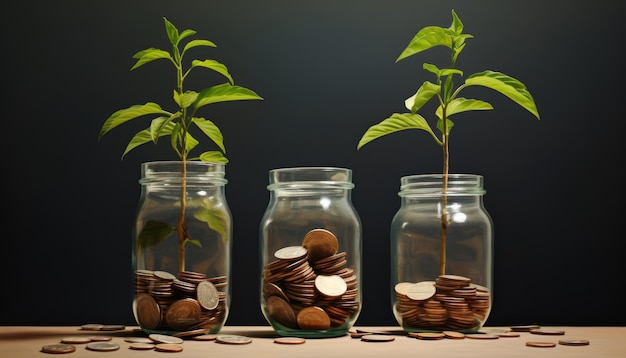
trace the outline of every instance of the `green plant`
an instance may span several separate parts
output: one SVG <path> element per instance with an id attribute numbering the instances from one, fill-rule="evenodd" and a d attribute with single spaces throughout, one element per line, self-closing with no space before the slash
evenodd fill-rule
<path id="1" fill-rule="evenodd" d="M 490 110 L 494 107 L 486 101 L 464 98 L 459 96 L 462 91 L 471 86 L 483 86 L 501 93 L 540 119 L 540 116 L 533 98 L 523 83 L 516 79 L 500 72 L 488 70 L 467 76 L 462 84 L 455 88 L 453 76 L 464 77 L 463 72 L 455 67 L 459 55 L 466 45 L 465 41 L 474 36 L 463 33 L 463 24 L 453 9 L 451 27 L 427 26 L 419 30 L 396 60 L 396 62 L 423 51 L 439 46 L 445 46 L 451 50 L 451 64 L 449 68 L 439 68 L 433 64 L 423 63 L 423 69 L 435 75 L 435 82 L 425 81 L 413 96 L 405 100 L 405 106 L 411 113 L 394 113 L 388 118 L 368 128 L 356 146 L 358 150 L 371 141 L 391 133 L 409 129 L 418 129 L 428 132 L 439 146 L 443 148 L 443 174 L 440 253 L 439 274 L 445 274 L 447 227 L 448 223 L 447 202 L 447 188 L 449 169 L 449 137 L 454 124 L 449 117 L 463 112 L 481 110 Z M 440 102 L 434 114 L 437 118 L 436 127 L 441 136 L 436 134 L 424 117 L 416 113 L 434 97 Z"/>
<path id="2" fill-rule="evenodd" d="M 98 140 L 111 130 L 131 120 L 148 116 L 155 116 L 146 129 L 140 131 L 133 136 L 122 155 L 122 159 L 129 152 L 141 145 L 148 143 L 156 144 L 161 137 L 170 136 L 170 144 L 181 161 L 181 181 L 180 210 L 176 230 L 178 238 L 179 258 L 179 270 L 184 271 L 185 243 L 200 244 L 188 236 L 185 216 L 186 206 L 186 164 L 189 159 L 227 164 L 228 160 L 224 155 L 226 151 L 223 141 L 223 136 L 217 125 L 210 120 L 197 116 L 197 111 L 210 104 L 230 101 L 249 100 L 260 100 L 264 99 L 251 90 L 234 84 L 233 78 L 224 64 L 211 59 L 184 61 L 189 50 L 200 47 L 218 47 L 210 40 L 196 39 L 188 41 L 184 45 L 181 41 L 196 35 L 196 31 L 188 29 L 181 32 L 169 21 L 164 17 L 165 28 L 171 47 L 171 52 L 151 47 L 137 52 L 132 57 L 137 60 L 130 70 L 136 69 L 150 62 L 161 59 L 168 60 L 173 65 L 176 75 L 176 82 L 172 97 L 177 108 L 172 112 L 165 110 L 158 103 L 149 102 L 121 109 L 110 115 L 101 128 Z M 184 84 L 192 70 L 204 68 L 214 71 L 225 77 L 227 82 L 202 89 L 200 92 L 186 89 Z M 138 235 L 140 249 L 164 240 L 173 230 L 168 224 L 149 220 Z M 207 151 L 194 158 L 188 155 L 200 142 L 189 132 L 193 126 L 199 129 L 199 133 L 209 138 L 220 150 Z M 206 220 L 209 226 L 220 229 L 220 218 Z"/>

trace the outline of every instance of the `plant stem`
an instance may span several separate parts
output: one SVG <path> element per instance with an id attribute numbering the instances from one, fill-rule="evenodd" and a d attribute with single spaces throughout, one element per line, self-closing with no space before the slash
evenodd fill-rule
<path id="1" fill-rule="evenodd" d="M 442 106 L 443 128 L 443 164 L 444 162 L 442 181 L 442 206 L 440 238 L 440 261 L 439 274 L 443 276 L 446 272 L 447 240 L 448 215 L 447 208 L 447 191 L 449 167 L 449 139 L 447 133 L 447 119 L 446 106 Z"/>
<path id="2" fill-rule="evenodd" d="M 177 226 L 178 242 L 178 254 L 179 272 L 185 271 L 185 241 L 188 236 L 188 229 L 187 224 L 185 219 L 186 205 L 186 161 L 184 157 L 182 158 L 181 179 L 181 194 L 180 196 L 181 202 Z"/>

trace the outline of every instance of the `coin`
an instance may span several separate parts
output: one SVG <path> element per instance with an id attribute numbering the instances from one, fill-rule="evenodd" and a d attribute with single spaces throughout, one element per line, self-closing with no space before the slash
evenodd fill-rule
<path id="1" fill-rule="evenodd" d="M 410 332 L 409 336 L 417 338 L 423 340 L 437 340 L 445 338 L 446 336 L 444 333 L 440 332 Z"/>
<path id="2" fill-rule="evenodd" d="M 278 259 L 287 260 L 298 259 L 304 257 L 307 253 L 307 249 L 302 246 L 287 246 L 289 247 L 284 247 L 276 251 L 273 255 Z"/>
<path id="3" fill-rule="evenodd" d="M 151 343 L 142 343 L 134 342 L 136 343 L 131 343 L 129 346 L 130 349 L 137 350 L 150 350 L 155 349 L 155 344 Z"/>
<path id="4" fill-rule="evenodd" d="M 410 299 L 420 301 L 426 300 L 434 296 L 436 292 L 436 287 L 430 282 L 419 282 L 406 287 L 406 294 Z"/>
<path id="5" fill-rule="evenodd" d="M 125 325 L 115 324 L 105 324 L 99 329 L 105 331 L 110 331 L 125 330 Z"/>
<path id="6" fill-rule="evenodd" d="M 455 331 L 445 331 L 443 332 L 446 337 L 446 338 L 457 339 L 461 339 L 465 338 L 465 334 L 461 332 Z"/>
<path id="7" fill-rule="evenodd" d="M 213 310 L 218 306 L 219 300 L 219 296 L 218 291 L 213 283 L 209 281 L 203 281 L 198 284 L 196 289 L 197 293 L 197 297 L 198 301 L 202 307 L 208 310 Z"/>
<path id="8" fill-rule="evenodd" d="M 296 317 L 295 313 L 288 302 L 281 298 L 277 296 L 269 296 L 266 301 L 269 314 L 271 317 L 281 324 L 289 328 L 296 328 Z"/>
<path id="9" fill-rule="evenodd" d="M 361 337 L 361 341 L 372 342 L 390 342 L 395 340 L 395 337 L 388 335 L 371 334 L 367 334 Z"/>
<path id="10" fill-rule="evenodd" d="M 304 338 L 294 337 L 279 337 L 274 339 L 274 343 L 281 344 L 301 344 L 305 343 L 305 339 Z"/>
<path id="11" fill-rule="evenodd" d="M 82 331 L 83 330 L 91 330 L 96 331 L 101 330 L 101 328 L 105 325 L 101 324 L 85 324 L 81 326 Z"/>
<path id="12" fill-rule="evenodd" d="M 183 349 L 182 345 L 178 344 L 170 343 L 160 343 L 155 345 L 155 347 L 154 347 L 156 351 L 165 352 L 179 352 L 183 351 Z"/>
<path id="13" fill-rule="evenodd" d="M 183 339 L 181 338 L 168 335 L 160 334 L 150 334 L 149 337 L 152 341 L 159 343 L 183 344 Z"/>
<path id="14" fill-rule="evenodd" d="M 303 309 L 298 313 L 296 318 L 298 326 L 302 329 L 307 330 L 324 330 L 330 328 L 330 318 L 326 312 L 322 308 L 315 306 L 310 306 Z"/>
<path id="15" fill-rule="evenodd" d="M 553 342 L 537 341 L 528 341 L 530 342 L 526 342 L 526 346 L 532 347 L 549 348 L 554 347 L 557 345 Z"/>
<path id="16" fill-rule="evenodd" d="M 70 344 L 52 344 L 48 345 L 44 345 L 41 351 L 45 353 L 57 354 L 70 353 L 74 352 L 76 350 L 75 346 L 74 346 Z"/>
<path id="17" fill-rule="evenodd" d="M 168 281 L 172 281 L 176 279 L 176 276 L 168 272 L 164 271 L 154 271 L 153 274 L 158 278 Z"/>
<path id="18" fill-rule="evenodd" d="M 133 309 L 137 318 L 139 324 L 143 327 L 150 329 L 156 329 L 160 326 L 162 318 L 161 310 L 159 304 L 148 293 L 142 293 L 137 295 L 133 302 Z"/>
<path id="19" fill-rule="evenodd" d="M 247 344 L 252 342 L 251 338 L 239 335 L 218 335 L 216 338 L 216 342 L 226 344 Z"/>
<path id="20" fill-rule="evenodd" d="M 154 343 L 154 341 L 149 338 L 145 337 L 128 337 L 124 338 L 124 341 L 130 343 Z"/>
<path id="21" fill-rule="evenodd" d="M 590 344 L 589 340 L 581 339 L 562 339 L 564 340 L 559 340 L 558 343 L 562 345 L 577 346 L 583 346 L 588 345 Z"/>
<path id="22" fill-rule="evenodd" d="M 112 337 L 108 336 L 90 336 L 89 338 L 91 342 L 102 342 L 111 341 L 112 339 Z"/>
<path id="23" fill-rule="evenodd" d="M 80 336 L 76 337 L 66 337 L 61 339 L 61 343 L 70 344 L 82 344 L 91 342 L 91 339 L 88 337 L 83 336 Z"/>
<path id="24" fill-rule="evenodd" d="M 199 303 L 195 299 L 189 298 L 181 299 L 171 304 L 166 313 L 166 321 L 174 330 L 186 330 L 197 324 L 201 319 L 201 308 Z"/>
<path id="25" fill-rule="evenodd" d="M 208 333 L 208 329 L 202 328 L 198 329 L 180 332 L 175 334 L 171 334 L 173 335 L 171 336 L 183 338 L 184 337 L 191 337 L 201 335 L 205 335 Z"/>
<path id="26" fill-rule="evenodd" d="M 520 337 L 520 334 L 515 332 L 503 332 L 499 333 L 495 333 L 500 337 L 505 338 L 511 338 Z"/>
<path id="27" fill-rule="evenodd" d="M 119 344 L 111 342 L 92 342 L 87 344 L 86 348 L 90 350 L 97 351 L 112 351 L 117 350 L 120 348 Z"/>
<path id="28" fill-rule="evenodd" d="M 193 340 L 202 341 L 212 341 L 216 340 L 217 335 L 215 334 L 201 334 L 203 335 L 199 335 L 192 337 Z"/>
<path id="29" fill-rule="evenodd" d="M 467 334 L 466 337 L 472 339 L 497 339 L 500 337 L 497 335 L 489 334 L 477 333 L 475 334 Z"/>
<path id="30" fill-rule="evenodd" d="M 329 297 L 338 297 L 344 294 L 347 289 L 347 285 L 345 280 L 341 277 L 337 275 L 318 275 L 315 279 L 315 288 L 323 295 Z"/>
<path id="31" fill-rule="evenodd" d="M 541 327 L 538 325 L 517 325 L 519 326 L 514 326 L 510 327 L 512 331 L 517 332 L 528 332 L 533 329 L 538 329 Z"/>
<path id="32" fill-rule="evenodd" d="M 529 332 L 533 334 L 546 335 L 564 335 L 565 333 L 566 332 L 562 330 L 548 329 L 531 329 Z"/>
<path id="33" fill-rule="evenodd" d="M 325 229 L 313 229 L 306 234 L 302 242 L 302 246 L 308 250 L 308 256 L 310 261 L 316 261 L 336 254 L 338 250 L 338 241 L 335 235 L 331 232 Z"/>

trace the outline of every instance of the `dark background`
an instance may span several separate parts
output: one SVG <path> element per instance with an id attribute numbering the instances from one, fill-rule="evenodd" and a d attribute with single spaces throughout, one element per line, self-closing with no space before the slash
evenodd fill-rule
<path id="1" fill-rule="evenodd" d="M 237 84 L 253 89 L 265 100 L 211 105 L 202 115 L 214 121 L 223 131 L 228 158 L 226 195 L 233 214 L 232 303 L 227 325 L 265 325 L 258 301 L 258 271 L 259 224 L 269 199 L 266 187 L 269 169 L 294 166 L 338 166 L 352 168 L 355 187 L 351 195 L 363 226 L 362 282 L 363 306 L 357 325 L 396 325 L 389 302 L 389 226 L 400 202 L 397 193 L 402 175 L 441 172 L 441 151 L 423 131 L 407 131 L 382 138 L 357 151 L 355 146 L 366 129 L 395 112 L 405 112 L 403 101 L 433 76 L 421 69 L 423 61 L 446 65 L 447 52 L 441 47 L 396 63 L 396 58 L 419 29 L 427 25 L 450 26 L 453 8 L 475 38 L 470 40 L 456 65 L 468 74 L 488 69 L 497 70 L 522 80 L 533 94 L 541 116 L 541 121 L 497 92 L 477 89 L 464 95 L 490 101 L 495 110 L 458 115 L 451 139 L 451 172 L 483 174 L 487 191 L 484 202 L 495 223 L 494 304 L 488 325 L 540 324 L 545 325 L 626 325 L 623 295 L 624 253 L 621 206 L 623 200 L 622 139 L 624 97 L 623 24 L 626 2 L 607 0 L 592 1 L 375 1 L 371 0 L 315 1 L 111 1 L 23 1 L 2 3 L 3 94 L 2 99 L 3 198 L 2 283 L 0 325 L 72 325 L 88 323 L 134 323 L 131 310 L 130 234 L 139 194 L 139 164 L 144 161 L 175 158 L 167 144 L 139 148 L 121 160 L 122 151 L 132 134 L 148 125 L 148 119 L 123 126 L 97 141 L 101 125 L 114 110 L 152 100 L 170 109 L 174 79 L 171 66 L 163 60 L 130 72 L 134 52 L 151 46 L 169 50 L 162 17 L 170 19 L 180 30 L 190 28 L 219 47 L 197 51 L 195 56 L 215 59 L 227 65 Z M 195 79 L 204 87 L 224 81 L 198 70 Z M 431 112 L 419 112 L 432 119 Z"/>

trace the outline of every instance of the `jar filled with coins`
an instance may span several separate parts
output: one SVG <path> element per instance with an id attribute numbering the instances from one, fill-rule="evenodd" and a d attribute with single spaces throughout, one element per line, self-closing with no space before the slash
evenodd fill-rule
<path id="1" fill-rule="evenodd" d="M 492 304 L 492 278 L 493 226 L 492 221 L 483 204 L 483 176 L 464 174 L 449 174 L 445 183 L 441 174 L 425 174 L 402 177 L 400 190 L 401 206 L 393 218 L 391 228 L 391 261 L 392 283 L 391 292 L 393 313 L 399 323 L 406 332 L 443 331 L 477 332 L 487 320 Z"/>
<path id="2" fill-rule="evenodd" d="M 138 324 L 145 333 L 181 334 L 217 333 L 224 325 L 229 312 L 230 296 L 229 282 L 232 229 L 232 216 L 225 198 L 224 189 L 226 182 L 224 164 L 193 161 L 188 161 L 184 167 L 182 161 L 143 162 L 140 182 L 141 193 L 133 235 L 133 257 L 134 286 L 133 313 Z"/>
<path id="3" fill-rule="evenodd" d="M 329 167 L 296 167 L 276 169 L 269 171 L 269 184 L 270 200 L 260 226 L 261 270 L 260 300 L 262 313 L 278 335 L 317 338 L 344 336 L 355 322 L 361 310 L 360 276 L 361 256 L 361 221 L 351 201 L 352 182 L 350 169 Z"/>

